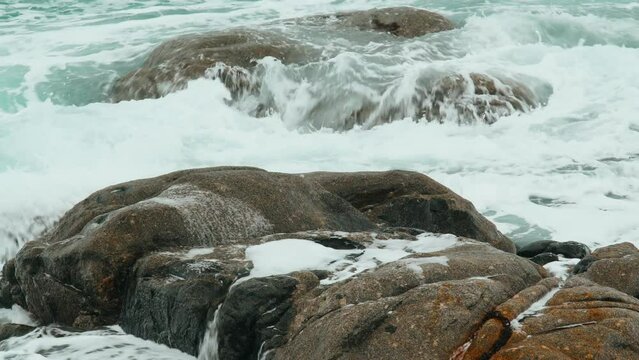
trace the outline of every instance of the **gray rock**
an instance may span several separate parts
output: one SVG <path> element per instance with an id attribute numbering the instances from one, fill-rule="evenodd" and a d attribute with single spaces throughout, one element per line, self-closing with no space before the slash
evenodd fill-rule
<path id="1" fill-rule="evenodd" d="M 639 303 L 637 299 L 610 288 L 603 287 L 593 284 L 593 286 L 583 286 L 566 287 L 555 294 L 549 301 L 546 308 L 539 314 L 524 319 L 521 328 L 514 332 L 507 343 L 491 358 L 498 360 L 530 359 L 532 354 L 538 359 L 639 359 Z"/>
<path id="2" fill-rule="evenodd" d="M 9 324 L 0 324 L 0 342 L 9 338 L 22 336 L 27 334 L 35 329 L 33 326 L 28 326 L 28 325 L 8 323 Z"/>
<path id="3" fill-rule="evenodd" d="M 518 255 L 525 257 L 532 257 L 544 253 L 551 253 L 563 256 L 569 258 L 578 258 L 580 259 L 585 257 L 591 253 L 590 249 L 584 244 L 572 241 L 565 242 L 561 242 L 550 240 L 541 240 L 525 245 L 517 251 Z"/>
<path id="4" fill-rule="evenodd" d="M 218 336 L 219 358 L 227 360 L 258 359 L 260 354 L 282 344 L 288 327 L 293 315 L 291 296 L 298 284 L 298 280 L 290 276 L 273 276 L 262 278 L 253 278 L 239 284 L 230 291 L 223 305 L 219 310 Z"/>
<path id="5" fill-rule="evenodd" d="M 538 254 L 530 258 L 530 260 L 540 265 L 544 265 L 551 262 L 558 261 L 559 257 L 555 254 L 547 252 L 539 254 Z"/>
<path id="6" fill-rule="evenodd" d="M 244 247 L 231 245 L 227 246 L 221 245 L 207 253 L 205 249 L 193 249 L 189 252 L 182 251 L 153 253 L 137 261 L 133 270 L 119 324 L 128 333 L 176 348 L 184 352 L 197 356 L 200 344 L 207 326 L 207 319 L 212 318 L 212 313 L 224 299 L 231 284 L 240 277 L 248 275 L 252 264 L 244 259 Z M 201 255 L 189 255 L 201 252 Z"/>

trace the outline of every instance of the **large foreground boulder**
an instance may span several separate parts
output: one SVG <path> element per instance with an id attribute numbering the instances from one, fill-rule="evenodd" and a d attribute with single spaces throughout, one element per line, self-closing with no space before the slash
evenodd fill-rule
<path id="1" fill-rule="evenodd" d="M 464 199 L 422 174 L 402 171 L 345 173 L 280 174 L 243 166 L 188 170 L 112 186 L 93 194 L 66 213 L 50 231 L 28 244 L 4 267 L 0 285 L 1 305 L 15 301 L 33 313 L 41 323 L 88 329 L 117 323 L 128 333 L 168 345 L 204 359 L 345 359 L 500 359 L 639 358 L 639 302 L 633 280 L 638 250 L 628 242 L 600 249 L 585 257 L 573 276 L 565 281 L 550 276 L 545 268 L 514 253 L 514 245 Z M 1 336 L 15 336 L 30 329 L 9 325 L 0 327 Z M 565 247 L 566 243 L 541 243 L 544 252 L 549 245 Z M 583 248 L 569 243 L 572 250 Z"/>
<path id="2" fill-rule="evenodd" d="M 244 257 L 245 246 L 277 240 L 280 233 L 299 233 L 292 237 L 308 239 L 334 249 L 363 249 L 378 239 L 400 237 L 407 240 L 424 231 L 447 233 L 474 238 L 514 253 L 514 245 L 474 209 L 470 203 L 424 175 L 410 172 L 335 174 L 322 173 L 295 175 L 268 172 L 253 168 L 222 167 L 181 171 L 154 178 L 134 181 L 109 187 L 93 194 L 66 213 L 54 227 L 40 238 L 26 244 L 12 261 L 7 262 L 0 285 L 3 303 L 15 302 L 30 310 L 43 324 L 56 323 L 87 329 L 117 323 L 131 333 L 195 353 L 206 323 L 235 280 L 248 274 L 252 266 Z M 347 237 L 331 235 L 331 230 L 359 234 Z M 302 236 L 299 231 L 314 231 Z M 214 246 L 214 252 L 202 250 Z"/>
<path id="3" fill-rule="evenodd" d="M 347 202 L 318 185 L 299 176 L 273 173 L 247 168 L 215 168 L 183 171 L 151 179 L 135 181 L 110 187 L 93 194 L 70 210 L 51 231 L 40 239 L 27 243 L 16 256 L 14 274 L 6 274 L 5 278 L 18 284 L 24 296 L 26 307 L 45 323 L 55 322 L 87 328 L 103 324 L 115 323 L 120 314 L 128 277 L 137 260 L 152 252 L 175 247 L 214 246 L 225 244 L 246 244 L 260 236 L 274 233 L 316 229 L 353 231 L 373 229 L 374 225 Z"/>

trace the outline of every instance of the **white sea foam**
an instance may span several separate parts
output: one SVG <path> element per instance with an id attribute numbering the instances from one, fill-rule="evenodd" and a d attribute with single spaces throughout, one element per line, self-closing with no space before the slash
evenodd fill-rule
<path id="1" fill-rule="evenodd" d="M 34 320 L 33 316 L 28 312 L 18 305 L 14 304 L 11 309 L 6 309 L 0 308 L 0 324 L 5 323 L 21 324 L 23 325 L 36 326 L 37 324 Z"/>
<path id="2" fill-rule="evenodd" d="M 253 268 L 249 276 L 239 281 L 243 281 L 255 277 L 262 277 L 305 270 L 327 270 L 332 274 L 321 281 L 324 285 L 341 281 L 383 264 L 401 259 L 415 253 L 426 253 L 438 251 L 455 246 L 460 243 L 456 236 L 425 233 L 419 235 L 416 241 L 395 239 L 385 240 L 375 240 L 371 246 L 361 250 L 340 250 L 329 248 L 309 240 L 293 239 L 285 239 L 248 247 L 246 251 L 246 257 L 253 262 Z M 403 263 L 406 267 L 416 272 L 421 272 L 421 265 L 430 264 L 437 264 L 446 265 L 448 259 L 444 256 L 406 259 Z"/>
<path id="3" fill-rule="evenodd" d="M 0 342 L 0 359 L 39 359 L 60 360 L 69 358 L 90 360 L 119 359 L 194 360 L 194 357 L 151 341 L 140 339 L 124 333 L 117 325 L 100 330 L 81 332 L 73 332 L 51 327 L 42 327 L 22 337 L 16 337 Z"/>

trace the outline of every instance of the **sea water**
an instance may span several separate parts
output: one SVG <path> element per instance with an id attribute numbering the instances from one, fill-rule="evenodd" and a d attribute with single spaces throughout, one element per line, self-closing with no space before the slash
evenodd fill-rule
<path id="1" fill-rule="evenodd" d="M 187 168 L 226 165 L 247 165 L 285 172 L 409 169 L 427 174 L 468 199 L 503 232 L 520 244 L 539 239 L 582 242 L 592 247 L 625 241 L 639 244 L 639 1 L 512 1 L 282 0 L 240 1 L 6 0 L 0 2 L 0 264 L 15 254 L 19 247 L 50 225 L 70 207 L 94 191 L 111 184 Z M 116 78 L 140 66 L 147 54 L 162 41 L 181 34 L 220 30 L 240 26 L 259 28 L 263 24 L 306 15 L 401 5 L 423 7 L 443 14 L 456 23 L 456 30 L 409 39 L 350 31 L 321 32 L 306 28 L 269 27 L 318 50 L 322 57 L 311 64 L 286 66 L 272 59 L 262 59 L 263 83 L 280 109 L 263 118 L 252 117 L 241 104 L 229 105 L 227 89 L 213 80 L 193 80 L 186 89 L 159 99 L 108 103 L 108 90 Z M 402 120 L 379 126 L 342 131 L 334 119 L 360 102 L 399 102 L 412 96 L 410 82 L 425 74 L 472 72 L 516 77 L 547 101 L 545 105 L 528 113 L 503 117 L 492 125 Z M 79 353 L 61 350 L 45 356 L 52 358 L 74 356 Z M 26 339 L 22 347 L 31 351 L 44 342 Z M 105 337 L 123 336 L 118 329 L 108 329 Z M 310 124 L 319 107 L 321 117 Z M 45 328 L 39 335 L 52 340 Z"/>

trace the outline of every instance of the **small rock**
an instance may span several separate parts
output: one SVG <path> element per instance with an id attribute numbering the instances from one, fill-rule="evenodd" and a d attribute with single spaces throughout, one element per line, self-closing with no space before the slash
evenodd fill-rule
<path id="1" fill-rule="evenodd" d="M 36 327 L 26 325 L 9 323 L 7 324 L 0 324 L 0 341 L 2 341 L 12 337 L 17 337 L 22 336 L 34 330 Z"/>
<path id="2" fill-rule="evenodd" d="M 558 255 L 552 253 L 546 252 L 547 253 L 542 253 L 534 256 L 530 258 L 530 260 L 538 264 L 543 266 L 544 265 L 551 262 L 558 261 L 559 259 Z"/>
<path id="3" fill-rule="evenodd" d="M 560 242 L 549 240 L 541 240 L 529 244 L 522 247 L 518 250 L 517 254 L 523 257 L 531 258 L 542 253 L 551 253 L 559 255 L 562 255 L 567 258 L 583 258 L 590 254 L 590 249 L 585 245 L 574 241 Z"/>

